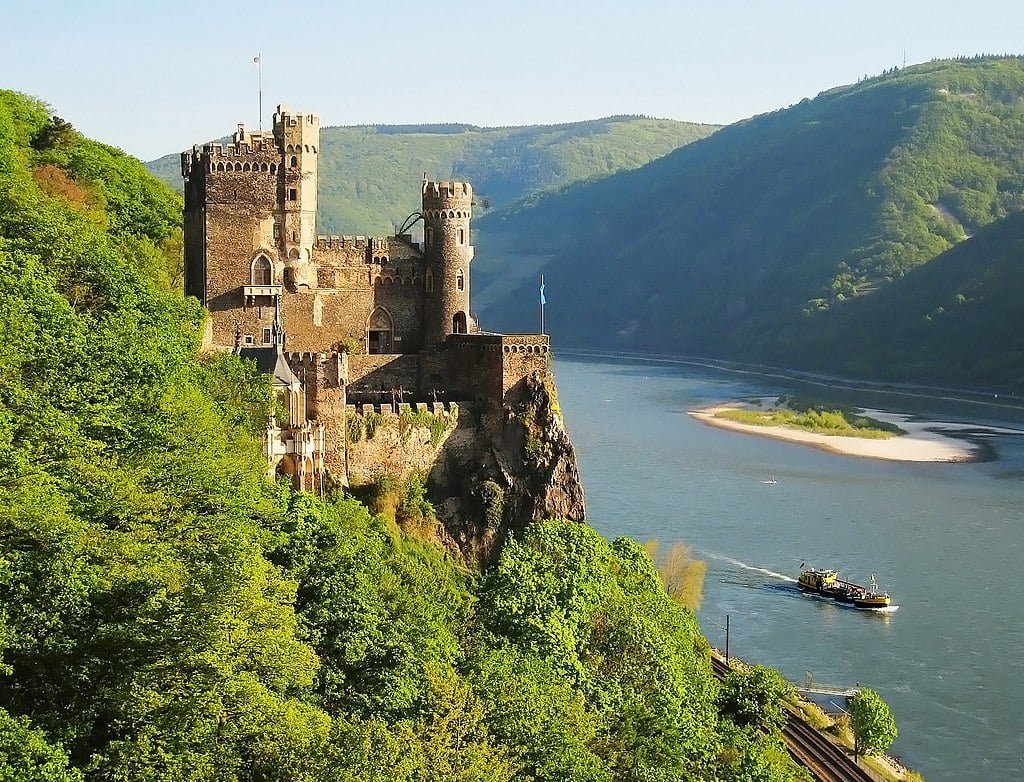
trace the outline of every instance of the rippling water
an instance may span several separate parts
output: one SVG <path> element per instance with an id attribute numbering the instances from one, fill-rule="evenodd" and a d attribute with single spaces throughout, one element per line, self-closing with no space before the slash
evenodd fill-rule
<path id="1" fill-rule="evenodd" d="M 580 459 L 591 522 L 604 535 L 687 542 L 709 563 L 700 618 L 706 636 L 723 647 L 725 617 L 730 615 L 732 654 L 779 668 L 789 679 L 801 682 L 809 671 L 818 682 L 872 686 L 891 704 L 901 733 L 892 751 L 931 780 L 1024 779 L 1024 739 L 1020 709 L 1024 694 L 1024 590 L 1021 573 L 1024 523 L 1024 436 L 1005 435 L 988 438 L 995 460 L 968 464 L 901 464 L 831 454 L 805 446 L 727 431 L 696 422 L 684 412 L 719 401 L 798 391 L 822 400 L 950 419 L 1021 427 L 1022 415 L 999 407 L 866 392 L 806 388 L 783 380 L 676 364 L 562 357 L 555 366 L 563 411 Z M 892 615 L 861 612 L 798 594 L 792 585 L 801 564 L 833 567 L 862 584 L 873 574 L 901 607 Z"/>

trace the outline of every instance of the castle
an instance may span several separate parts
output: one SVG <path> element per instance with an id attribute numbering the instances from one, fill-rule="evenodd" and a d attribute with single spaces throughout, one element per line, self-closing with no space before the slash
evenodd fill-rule
<path id="1" fill-rule="evenodd" d="M 256 362 L 285 403 L 284 420 L 269 423 L 265 448 L 271 475 L 290 475 L 296 487 L 321 492 L 329 480 L 347 484 L 353 470 L 347 421 L 363 412 L 396 413 L 403 409 L 442 413 L 454 403 L 471 402 L 488 415 L 507 411 L 529 373 L 548 368 L 550 340 L 543 334 L 502 335 L 481 331 L 470 309 L 472 187 L 468 182 L 422 181 L 422 207 L 396 236 L 382 237 L 316 235 L 319 118 L 313 114 L 296 114 L 278 105 L 271 132 L 249 132 L 240 124 L 229 145 L 209 144 L 182 153 L 181 164 L 184 181 L 185 289 L 210 311 L 207 339 L 212 348 L 232 349 Z M 422 220 L 423 243 L 415 242 L 406 229 Z"/>

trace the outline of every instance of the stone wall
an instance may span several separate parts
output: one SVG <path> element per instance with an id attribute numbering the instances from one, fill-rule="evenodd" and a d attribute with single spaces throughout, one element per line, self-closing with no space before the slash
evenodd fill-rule
<path id="1" fill-rule="evenodd" d="M 475 439 L 474 419 L 466 406 L 448 405 L 400 405 L 397 414 L 390 406 L 368 405 L 361 406 L 349 405 L 346 410 L 346 420 L 359 422 L 347 431 L 349 478 L 353 486 L 371 482 L 381 475 L 389 475 L 402 479 L 415 470 L 428 476 L 443 461 L 442 454 L 462 458 L 473 450 Z M 424 420 L 431 421 L 433 428 L 421 425 Z M 358 431 L 358 438 L 353 438 L 354 430 Z"/>
<path id="2" fill-rule="evenodd" d="M 349 356 L 349 377 L 348 394 L 350 400 L 373 402 L 390 401 L 390 392 L 394 389 L 401 389 L 410 394 L 418 394 L 419 355 L 373 354 L 358 354 Z M 382 391 L 387 395 L 383 398 Z"/>

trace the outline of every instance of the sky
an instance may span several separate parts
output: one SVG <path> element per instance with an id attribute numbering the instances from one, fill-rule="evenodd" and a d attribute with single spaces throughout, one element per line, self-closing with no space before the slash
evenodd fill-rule
<path id="1" fill-rule="evenodd" d="M 401 0 L 211 3 L 188 0 L 54 0 L 37 4 L 0 0 L 3 40 L 0 46 L 0 87 L 38 96 L 83 133 L 147 160 L 231 133 L 240 121 L 255 130 L 260 122 L 256 54 L 262 57 L 263 125 L 268 128 L 276 104 L 320 116 L 322 125 L 458 122 L 486 126 L 564 123 L 624 113 L 723 124 L 790 105 L 823 91 L 897 66 L 962 55 L 1024 53 L 1024 4 L 1007 0 L 856 0 L 550 0 L 409 2 Z"/>

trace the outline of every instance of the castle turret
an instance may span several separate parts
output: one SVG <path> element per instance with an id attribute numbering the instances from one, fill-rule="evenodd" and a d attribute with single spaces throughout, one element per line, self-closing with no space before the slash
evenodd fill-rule
<path id="1" fill-rule="evenodd" d="M 279 105 L 275 114 L 273 134 L 281 155 L 284 175 L 281 181 L 279 229 L 282 263 L 281 278 L 289 290 L 316 288 L 317 274 L 312 261 L 312 251 L 316 242 L 317 178 L 317 161 L 319 146 L 319 117 L 314 114 L 292 114 L 288 108 Z"/>
<path id="2" fill-rule="evenodd" d="M 472 208 L 472 186 L 466 182 L 433 182 L 424 180 L 422 187 L 422 212 L 424 219 L 425 267 L 424 335 L 426 348 L 441 343 L 452 333 L 468 333 L 477 331 L 470 314 L 470 265 L 474 252 L 470 242 L 470 224 Z"/>

